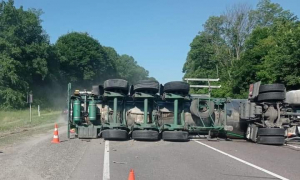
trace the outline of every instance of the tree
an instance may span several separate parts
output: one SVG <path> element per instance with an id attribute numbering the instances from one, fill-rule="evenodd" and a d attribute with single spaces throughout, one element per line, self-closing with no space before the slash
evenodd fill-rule
<path id="1" fill-rule="evenodd" d="M 125 54 L 120 56 L 115 50 L 114 48 L 110 47 L 104 47 L 104 49 L 106 53 L 109 60 L 110 61 L 115 65 L 116 71 L 116 75 L 112 78 L 121 78 L 127 80 L 130 84 L 134 84 L 138 82 L 140 80 L 144 80 L 149 79 L 154 80 L 156 79 L 152 77 L 148 77 L 149 73 L 149 72 L 142 67 L 137 64 L 133 57 Z"/>
<path id="2" fill-rule="evenodd" d="M 28 11 L 23 10 L 23 7 L 15 8 L 13 0 L 5 1 L 0 2 L 0 59 L 0 105 L 5 108 L 20 107 L 24 105 L 26 101 L 25 99 L 26 93 L 29 89 L 33 89 L 48 77 L 49 73 L 49 67 L 48 65 L 51 60 L 49 58 L 50 46 L 47 34 L 42 29 L 40 17 L 41 12 L 34 9 L 26 10 Z"/>
<path id="3" fill-rule="evenodd" d="M 107 78 L 115 76 L 116 72 L 113 61 L 109 59 L 106 53 L 103 48 L 98 41 L 90 36 L 86 33 L 73 32 L 62 36 L 56 41 L 55 48 L 57 49 L 60 62 L 60 68 L 62 76 L 65 77 L 64 81 L 65 83 L 69 82 L 73 83 L 77 86 L 89 86 L 93 84 L 99 84 Z"/>
<path id="4" fill-rule="evenodd" d="M 190 45 L 191 49 L 188 54 L 186 62 L 183 68 L 183 72 L 185 73 L 185 77 L 212 78 L 221 78 L 221 84 L 223 84 L 223 89 L 214 91 L 214 96 L 221 96 L 230 95 L 231 88 L 233 83 L 232 70 L 235 61 L 240 60 L 241 53 L 244 51 L 244 45 L 245 39 L 250 35 L 251 23 L 248 17 L 248 14 L 250 10 L 249 6 L 245 4 L 238 4 L 228 9 L 220 16 L 212 16 L 204 23 L 204 30 L 198 34 Z"/>
<path id="5" fill-rule="evenodd" d="M 254 22 L 255 26 L 271 26 L 276 20 L 281 19 L 292 21 L 298 20 L 297 19 L 297 17 L 292 13 L 288 10 L 283 10 L 283 8 L 278 4 L 277 3 L 273 3 L 269 0 L 261 0 L 257 5 L 257 6 L 256 10 L 252 10 L 249 15 L 250 19 Z"/>
<path id="6" fill-rule="evenodd" d="M 294 88 L 299 88 L 299 72 L 295 67 L 299 66 L 298 45 L 298 34 L 299 24 L 296 17 L 290 11 L 284 10 L 277 4 L 272 3 L 268 0 L 261 0 L 258 4 L 256 10 L 251 10 L 247 4 L 237 4 L 228 9 L 220 16 L 212 16 L 204 23 L 204 30 L 198 34 L 190 45 L 191 49 L 188 54 L 186 62 L 183 68 L 186 77 L 220 77 L 222 88 L 217 90 L 213 91 L 213 96 L 220 97 L 229 96 L 239 98 L 243 98 L 247 97 L 248 89 L 250 83 L 261 80 L 265 83 L 271 83 L 278 82 L 285 83 L 289 89 Z"/>
<path id="7" fill-rule="evenodd" d="M 118 60 L 120 57 L 119 55 L 114 48 L 110 47 L 107 47 L 103 46 L 103 50 L 105 51 L 106 55 L 109 60 L 114 66 L 116 69 L 117 64 L 116 64 Z"/>
<path id="8" fill-rule="evenodd" d="M 299 37 L 299 22 L 294 22 L 294 20 L 286 20 L 281 18 L 273 21 L 271 25 L 263 27 L 259 26 L 253 31 L 246 43 L 246 50 L 242 57 L 241 61 L 235 65 L 235 93 L 247 92 L 246 91 L 250 84 L 257 81 L 261 81 L 264 83 L 284 83 L 288 89 L 300 89 L 300 73 L 297 67 L 300 66 L 299 55 L 300 42 Z"/>
<path id="9" fill-rule="evenodd" d="M 227 44 L 231 49 L 231 56 L 233 56 L 232 61 L 240 59 L 240 55 L 243 51 L 244 43 L 246 39 L 250 33 L 252 29 L 252 22 L 250 18 L 249 20 L 249 13 L 251 9 L 249 5 L 247 4 L 236 4 L 231 7 L 232 8 L 227 8 L 227 9 L 223 15 L 224 19 L 224 30 L 225 32 L 223 37 Z"/>
<path id="10" fill-rule="evenodd" d="M 188 54 L 188 56 L 185 65 L 184 63 L 183 71 L 185 74 L 186 72 L 185 77 L 196 77 L 200 78 L 207 77 L 216 77 L 217 75 L 215 72 L 216 68 L 215 63 L 214 61 L 210 61 L 210 55 L 214 53 L 214 51 L 211 39 L 211 35 L 208 34 L 204 32 L 196 36 L 193 41 L 190 45 L 191 49 Z"/>
<path id="11" fill-rule="evenodd" d="M 300 72 L 298 67 L 300 66 L 300 60 L 299 62 L 300 52 L 299 50 L 300 46 L 300 24 L 289 21 L 283 21 L 276 21 L 268 30 L 268 36 L 264 38 L 259 39 L 260 46 L 264 52 L 263 56 L 256 59 L 262 61 L 256 65 L 257 69 L 256 76 L 265 83 L 284 83 L 288 89 L 300 89 Z"/>
<path id="12" fill-rule="evenodd" d="M 149 72 L 142 67 L 137 64 L 137 63 L 132 56 L 126 55 L 121 55 L 117 62 L 117 71 L 120 77 L 127 80 L 130 84 L 134 84 L 138 82 L 139 80 L 143 80 L 148 79 Z"/>
<path id="13" fill-rule="evenodd" d="M 22 6 L 19 8 L 15 8 L 13 0 L 0 1 L 0 108 L 21 108 L 25 106 L 26 102 L 26 95 L 28 91 L 32 91 L 35 98 L 34 102 L 45 107 L 65 103 L 64 94 L 67 83 L 72 81 L 73 87 L 86 88 L 96 84 L 100 84 L 105 80 L 111 78 L 127 78 L 133 83 L 139 80 L 148 78 L 148 72 L 135 61 L 132 56 L 124 55 L 120 56 L 113 48 L 107 47 L 102 47 L 98 41 L 85 33 L 72 32 L 60 37 L 55 45 L 51 45 L 48 36 L 42 28 L 40 16 L 43 11 L 32 9 L 24 10 Z"/>

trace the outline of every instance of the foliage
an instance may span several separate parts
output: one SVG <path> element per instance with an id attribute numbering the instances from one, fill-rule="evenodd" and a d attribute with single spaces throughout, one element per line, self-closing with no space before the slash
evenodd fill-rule
<path id="1" fill-rule="evenodd" d="M 41 105 L 43 108 L 53 106 L 57 107 L 65 102 L 65 98 L 66 86 L 68 82 L 72 83 L 73 87 L 86 88 L 91 87 L 91 85 L 98 84 L 109 78 L 123 78 L 129 80 L 132 84 L 141 79 L 148 79 L 148 71 L 138 65 L 136 61 L 131 56 L 125 55 L 120 56 L 113 48 L 104 47 L 95 39 L 86 33 L 72 32 L 61 36 L 54 45 L 50 44 L 48 36 L 42 28 L 40 16 L 43 11 L 32 9 L 24 10 L 22 6 L 19 8 L 15 8 L 13 0 L 0 1 L 0 109 L 23 108 L 26 104 L 26 94 L 32 90 L 34 97 L 34 103 Z"/>
<path id="2" fill-rule="evenodd" d="M 117 52 L 111 47 L 104 47 L 104 49 L 106 52 L 110 61 L 112 61 L 115 65 L 116 70 L 117 74 L 113 77 L 116 78 L 121 78 L 127 80 L 130 84 L 134 84 L 138 82 L 139 80 L 143 80 L 150 79 L 155 80 L 155 78 L 151 77 L 147 77 L 149 76 L 149 72 L 142 67 L 137 64 L 137 63 L 132 56 L 126 55 L 127 54 L 121 55 L 117 54 Z"/>
<path id="3" fill-rule="evenodd" d="M 109 72 L 113 75 L 115 72 L 114 63 L 108 59 L 106 54 L 103 48 L 97 40 L 91 37 L 86 33 L 73 32 L 62 36 L 56 41 L 55 48 L 57 49 L 60 63 L 60 68 L 63 79 L 65 83 L 70 82 L 79 85 L 86 86 L 103 81 L 103 79 L 107 78 L 107 72 Z"/>
<path id="4" fill-rule="evenodd" d="M 300 25 L 298 22 L 286 21 L 276 21 L 272 26 L 263 28 L 257 27 L 253 32 L 247 43 L 247 50 L 244 54 L 241 64 L 247 67 L 244 71 L 239 71 L 238 76 L 243 77 L 247 75 L 249 79 L 237 79 L 237 82 L 241 83 L 242 82 L 249 83 L 260 80 L 264 83 L 284 83 L 288 89 L 300 89 L 300 74 L 299 70 L 300 62 L 299 58 L 300 52 L 299 50 L 300 46 Z"/>
<path id="5" fill-rule="evenodd" d="M 188 54 L 186 62 L 183 67 L 184 77 L 205 78 L 220 78 L 221 89 L 213 90 L 213 96 L 220 97 L 247 98 L 249 84 L 258 81 L 265 83 L 284 83 L 288 89 L 293 89 L 300 88 L 300 74 L 298 68 L 300 64 L 299 55 L 300 42 L 299 35 L 300 26 L 296 16 L 288 10 L 285 10 L 278 4 L 273 3 L 269 0 L 261 0 L 258 4 L 256 9 L 252 10 L 245 4 L 237 4 L 227 9 L 221 16 L 211 16 L 204 25 L 204 30 L 199 33 L 190 45 L 191 48 Z M 204 92 L 204 90 L 197 90 L 197 92 Z"/>
<path id="6" fill-rule="evenodd" d="M 126 55 L 121 55 L 117 62 L 118 62 L 117 65 L 118 63 L 117 69 L 119 73 L 119 76 L 125 79 L 127 79 L 130 84 L 133 84 L 139 81 L 140 80 L 149 79 L 147 78 L 149 73 L 149 72 L 142 67 L 137 64 L 137 63 L 132 56 Z"/>
<path id="7" fill-rule="evenodd" d="M 297 19 L 297 17 L 292 13 L 288 10 L 284 10 L 279 4 L 275 3 L 273 3 L 269 0 L 262 0 L 257 4 L 257 8 L 256 10 L 252 10 L 249 14 L 249 17 L 253 22 L 254 20 L 254 24 L 258 26 L 263 26 L 263 27 L 272 25 L 275 20 L 282 19 L 292 21 Z"/>
<path id="8" fill-rule="evenodd" d="M 48 37 L 42 30 L 40 17 L 39 19 L 40 11 L 32 10 L 25 11 L 22 7 L 18 8 L 14 7 L 14 2 L 10 0 L 7 2 L 2 1 L 0 4 L 0 50 L 0 100 L 2 108 L 12 108 L 19 107 L 25 104 L 25 97 L 26 91 L 45 79 L 49 74 L 49 50 L 50 46 Z"/>

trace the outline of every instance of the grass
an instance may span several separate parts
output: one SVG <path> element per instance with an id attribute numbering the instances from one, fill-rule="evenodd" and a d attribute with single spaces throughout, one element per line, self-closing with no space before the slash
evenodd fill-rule
<path id="1" fill-rule="evenodd" d="M 57 122 L 57 123 L 62 122 L 60 119 L 61 111 L 44 110 L 40 112 L 40 116 L 38 116 L 38 113 L 36 109 L 32 109 L 32 121 L 30 122 L 29 114 L 29 110 L 22 110 L 4 111 L 0 111 L 0 146 L 2 145 L 6 145 L 12 143 L 16 140 L 21 139 L 27 136 L 31 135 L 35 133 L 39 133 L 43 131 L 48 130 L 52 128 L 54 123 Z"/>

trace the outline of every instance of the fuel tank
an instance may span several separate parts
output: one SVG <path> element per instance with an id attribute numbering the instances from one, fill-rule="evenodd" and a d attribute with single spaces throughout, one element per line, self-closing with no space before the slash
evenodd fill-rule
<path id="1" fill-rule="evenodd" d="M 286 103 L 288 103 L 293 106 L 300 106 L 300 90 L 292 90 L 294 91 L 290 91 L 286 93 Z"/>

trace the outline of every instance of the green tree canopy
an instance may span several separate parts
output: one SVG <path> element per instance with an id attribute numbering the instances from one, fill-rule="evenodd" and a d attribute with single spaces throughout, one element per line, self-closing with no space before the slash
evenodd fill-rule
<path id="1" fill-rule="evenodd" d="M 138 82 L 139 80 L 143 80 L 150 79 L 155 80 L 155 78 L 151 77 L 147 77 L 149 76 L 149 72 L 138 64 L 134 59 L 133 57 L 125 54 L 124 55 L 120 55 L 111 47 L 104 47 L 104 49 L 110 61 L 114 63 L 116 68 L 116 72 L 117 72 L 114 78 L 121 78 L 127 80 L 130 84 L 134 84 Z"/>
<path id="2" fill-rule="evenodd" d="M 126 55 L 121 55 L 119 59 L 117 65 L 118 63 L 117 69 L 120 77 L 125 79 L 128 80 L 129 83 L 134 84 L 140 80 L 143 80 L 148 79 L 149 72 L 142 67 L 137 64 L 137 63 L 132 56 Z"/>
<path id="3" fill-rule="evenodd" d="M 14 1 L 10 0 L 7 2 L 4 1 L 0 2 L 0 81 L 0 98 L 1 106 L 6 108 L 15 107 L 19 107 L 25 104 L 25 96 L 28 89 L 33 89 L 37 86 L 49 76 L 49 64 L 51 60 L 49 58 L 51 55 L 51 50 L 47 34 L 44 33 L 41 24 L 40 16 L 41 12 L 33 9 L 28 10 L 24 10 L 23 7 L 17 8 L 14 5 Z"/>
<path id="4" fill-rule="evenodd" d="M 257 8 L 256 9 L 251 11 L 249 15 L 250 19 L 252 19 L 253 20 L 255 25 L 258 26 L 270 26 L 277 20 L 286 20 L 293 21 L 297 20 L 297 17 L 292 13 L 288 10 L 284 10 L 279 4 L 275 3 L 273 3 L 269 0 L 262 0 L 257 4 Z"/>
<path id="5" fill-rule="evenodd" d="M 240 63 L 235 66 L 246 67 L 243 71 L 236 72 L 237 83 L 241 84 L 240 89 L 245 89 L 246 85 L 255 81 L 261 81 L 264 83 L 284 83 L 288 89 L 300 89 L 300 72 L 298 67 L 300 66 L 300 59 L 299 61 L 300 53 L 299 49 L 300 47 L 300 25 L 298 22 L 284 21 L 276 21 L 272 26 L 261 28 L 259 27 L 255 29 L 246 44 L 247 50 L 246 50 Z"/>
<path id="6" fill-rule="evenodd" d="M 229 8 L 221 16 L 212 16 L 205 22 L 203 31 L 199 32 L 190 45 L 191 48 L 189 52 L 185 63 L 183 67 L 184 77 L 207 78 L 220 78 L 221 89 L 213 90 L 213 95 L 219 97 L 224 97 L 229 96 L 237 98 L 243 98 L 247 97 L 249 84 L 260 80 L 264 83 L 285 83 L 288 89 L 300 88 L 298 65 L 299 67 L 299 23 L 296 16 L 288 10 L 284 10 L 279 4 L 273 3 L 269 0 L 261 0 L 258 4 L 256 9 L 252 10 L 247 4 L 236 4 Z"/>
<path id="7" fill-rule="evenodd" d="M 62 104 L 65 102 L 64 96 L 67 83 L 69 82 L 73 83 L 73 87 L 82 88 L 89 88 L 91 85 L 100 84 L 105 80 L 111 78 L 122 78 L 134 83 L 142 79 L 148 79 L 148 71 L 137 64 L 133 57 L 126 55 L 119 55 L 112 47 L 102 47 L 98 41 L 86 33 L 72 32 L 61 36 L 54 45 L 50 44 L 48 35 L 44 31 L 41 24 L 40 16 L 42 12 L 34 9 L 24 10 L 22 6 L 19 8 L 15 8 L 13 0 L 0 1 L 0 108 L 22 108 L 26 103 L 26 96 L 27 92 L 32 91 L 34 95 L 34 102 L 44 107 L 53 105 Z"/>
<path id="8" fill-rule="evenodd" d="M 55 48 L 57 49 L 60 63 L 60 68 L 62 76 L 65 77 L 64 82 L 70 82 L 74 83 L 78 85 L 86 86 L 101 82 L 106 79 L 110 77 L 114 77 L 116 73 L 115 66 L 114 62 L 109 59 L 105 51 L 98 41 L 90 36 L 86 33 L 73 32 L 62 36 L 56 41 Z"/>

